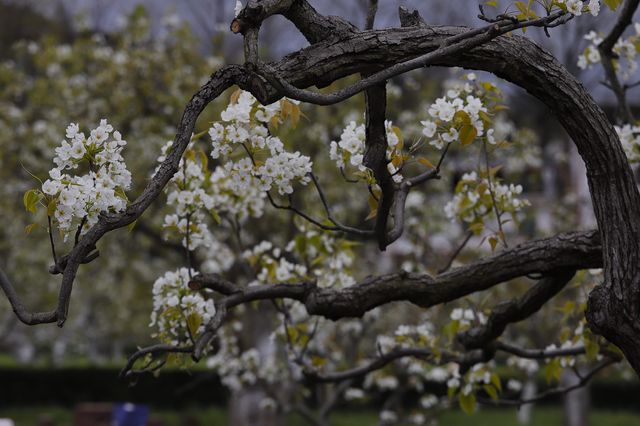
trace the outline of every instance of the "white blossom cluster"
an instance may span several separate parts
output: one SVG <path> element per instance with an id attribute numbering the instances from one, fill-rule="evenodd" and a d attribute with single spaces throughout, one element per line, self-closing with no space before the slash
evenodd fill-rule
<path id="1" fill-rule="evenodd" d="M 600 4 L 600 0 L 589 0 L 587 5 L 587 1 L 575 0 L 556 0 L 556 3 L 565 5 L 568 12 L 576 16 L 582 15 L 583 11 L 587 10 L 592 16 L 596 16 L 599 14 L 601 6 Z"/>
<path id="2" fill-rule="evenodd" d="M 453 321 L 458 321 L 460 327 L 468 327 L 472 322 L 477 320 L 481 324 L 486 324 L 486 316 L 482 313 L 475 313 L 472 309 L 454 308 L 450 314 L 450 319 Z"/>
<path id="3" fill-rule="evenodd" d="M 210 177 L 211 185 L 209 191 L 215 202 L 216 209 L 221 213 L 226 213 L 242 222 L 246 221 L 250 217 L 261 217 L 264 212 L 266 195 L 262 190 L 256 177 L 245 171 L 248 165 L 246 161 L 241 160 L 237 162 L 228 162 L 214 170 Z"/>
<path id="4" fill-rule="evenodd" d="M 512 356 L 507 359 L 507 365 L 518 369 L 523 371 L 529 375 L 535 374 L 539 370 L 539 366 L 538 362 L 534 359 L 529 359 Z"/>
<path id="5" fill-rule="evenodd" d="M 632 77 L 638 69 L 638 65 L 636 61 L 637 53 L 636 45 L 640 42 L 640 23 L 634 23 L 635 34 L 625 38 L 619 38 L 612 49 L 616 59 L 613 60 L 614 68 L 621 73 L 621 77 L 626 80 Z M 602 58 L 598 47 L 603 41 L 602 36 L 594 31 L 591 31 L 583 37 L 590 43 L 578 58 L 578 67 L 582 69 L 586 69 L 601 62 Z"/>
<path id="6" fill-rule="evenodd" d="M 516 197 L 522 193 L 523 189 L 521 185 L 508 185 L 500 184 L 495 178 L 491 180 L 491 184 L 487 178 L 480 178 L 476 172 L 471 172 L 463 175 L 460 181 L 457 185 L 454 198 L 445 205 L 445 212 L 448 218 L 453 220 L 457 219 L 469 223 L 480 221 L 486 216 L 491 214 L 493 205 L 492 192 L 495 199 L 496 207 L 502 212 L 514 214 L 522 210 L 525 206 L 529 205 L 529 201 Z"/>
<path id="7" fill-rule="evenodd" d="M 358 124 L 354 121 L 350 121 L 343 131 L 338 142 L 334 141 L 330 142 L 330 159 L 334 161 L 339 168 L 344 169 L 349 165 L 355 168 L 359 172 L 363 173 L 367 171 L 367 167 L 363 164 L 366 144 L 366 129 L 364 124 Z M 399 129 L 393 126 L 392 122 L 388 120 L 385 123 L 387 142 L 387 159 L 390 160 L 397 154 L 401 148 L 401 143 L 399 135 Z M 394 180 L 401 181 L 403 176 L 396 174 L 398 168 L 390 161 L 388 167 L 389 171 L 393 176 Z"/>
<path id="8" fill-rule="evenodd" d="M 623 148 L 629 162 L 634 163 L 640 162 L 640 126 L 627 124 L 623 126 L 614 126 L 619 137 Z"/>
<path id="9" fill-rule="evenodd" d="M 230 160 L 225 164 L 225 169 L 228 173 L 228 178 L 233 180 L 232 189 L 239 193 L 247 190 L 252 183 L 252 177 L 258 181 L 260 187 L 264 192 L 276 187 L 281 195 L 292 194 L 294 181 L 305 185 L 311 181 L 309 175 L 312 165 L 310 158 L 297 152 L 292 153 L 285 151 L 283 142 L 278 138 L 269 134 L 268 124 L 278 124 L 282 119 L 297 111 L 297 104 L 287 99 L 265 106 L 259 104 L 249 92 L 241 91 L 236 101 L 231 103 L 221 114 L 222 122 L 213 124 L 209 131 L 213 148 L 210 156 L 215 159 L 229 155 L 241 147 L 252 155 L 252 159 L 244 158 L 239 165 Z M 261 158 L 254 160 L 253 155 Z M 265 154 L 267 159 L 261 159 Z"/>
<path id="10" fill-rule="evenodd" d="M 544 349 L 547 351 L 552 351 L 560 349 L 571 349 L 580 346 L 574 342 L 570 340 L 566 340 L 566 341 L 559 346 L 559 347 L 555 344 L 550 344 Z M 576 362 L 576 356 L 563 356 L 559 358 L 560 366 L 564 368 L 574 367 Z M 544 361 L 548 363 L 552 362 L 555 358 L 548 358 Z"/>
<path id="11" fill-rule="evenodd" d="M 214 198 L 205 191 L 206 175 L 206 170 L 203 165 L 199 163 L 194 155 L 188 155 L 180 160 L 178 171 L 172 178 L 167 188 L 167 205 L 173 206 L 175 213 L 165 215 L 163 227 L 168 230 L 175 232 L 180 236 L 183 245 L 191 250 L 201 247 L 210 247 L 212 243 L 212 237 L 205 220 L 204 211 L 214 210 L 215 204 Z M 174 143 L 170 141 L 162 149 L 162 154 L 158 159 L 163 162 Z M 187 153 L 193 154 L 193 150 Z"/>
<path id="12" fill-rule="evenodd" d="M 468 81 L 448 90 L 445 96 L 437 99 L 428 109 L 428 113 L 431 118 L 427 120 L 421 121 L 422 126 L 422 134 L 430 140 L 429 144 L 441 150 L 446 145 L 459 139 L 461 131 L 464 125 L 471 125 L 475 130 L 477 139 L 485 135 L 485 123 L 480 114 L 489 112 L 486 103 L 481 97 L 474 96 L 475 92 L 481 93 L 475 83 L 476 78 L 475 74 L 469 74 L 464 78 Z M 486 137 L 487 141 L 492 144 L 496 143 L 493 133 L 490 129 Z M 469 123 L 462 123 L 467 119 Z"/>
<path id="13" fill-rule="evenodd" d="M 426 344 L 433 343 L 434 335 L 433 324 L 426 322 L 416 326 L 404 325 L 399 325 L 394 334 L 395 335 L 396 347 L 406 348 L 417 345 L 422 347 Z"/>
<path id="14" fill-rule="evenodd" d="M 155 281 L 153 287 L 153 310 L 151 314 L 151 321 L 149 326 L 157 328 L 157 336 L 168 344 L 177 345 L 190 341 L 192 337 L 189 328 L 189 322 L 193 322 L 197 327 L 195 334 L 202 332 L 205 326 L 215 314 L 215 306 L 212 299 L 205 299 L 200 293 L 190 290 L 188 286 L 190 275 L 195 274 L 194 270 L 190 271 L 186 268 L 181 268 L 176 271 L 169 271 Z"/>
<path id="15" fill-rule="evenodd" d="M 489 364 L 478 363 L 474 365 L 462 378 L 457 368 L 452 369 L 452 378 L 447 381 L 447 387 L 451 390 L 459 390 L 463 395 L 468 395 L 475 391 L 479 387 L 490 384 L 498 378 L 491 372 Z M 459 367 L 456 363 L 455 367 Z"/>
<path id="16" fill-rule="evenodd" d="M 228 333 L 221 333 L 220 340 L 221 344 L 219 350 L 207 360 L 207 367 L 214 370 L 220 377 L 223 384 L 232 390 L 236 391 L 242 389 L 243 387 L 255 385 L 259 380 L 268 384 L 275 384 L 287 380 L 286 374 L 286 370 L 280 367 L 275 353 L 269 352 L 265 354 L 260 352 L 255 347 L 242 352 L 239 348 L 237 339 Z"/>
<path id="17" fill-rule="evenodd" d="M 78 124 L 72 123 L 66 128 L 66 139 L 55 150 L 56 155 L 53 160 L 57 166 L 49 171 L 50 178 L 42 184 L 42 191 L 47 197 L 50 206 L 56 206 L 52 217 L 65 238 L 74 233 L 79 222 L 85 220 L 87 226 L 82 228 L 82 233 L 96 223 L 101 212 L 121 212 L 126 208 L 127 202 L 125 193 L 131 186 L 131 175 L 127 168 L 121 153 L 126 143 L 121 134 L 103 119 L 98 127 L 92 130 L 88 137 L 80 130 Z"/>
<path id="18" fill-rule="evenodd" d="M 285 250 L 273 246 L 272 242 L 264 241 L 243 253 L 243 257 L 258 268 L 257 280 L 254 284 L 298 282 L 307 279 L 311 276 L 315 277 L 316 283 L 319 287 L 325 287 L 344 288 L 355 284 L 355 280 L 348 271 L 353 262 L 353 254 L 350 249 L 350 242 L 337 239 L 325 233 L 312 230 L 302 232 L 293 240 L 286 245 Z"/>

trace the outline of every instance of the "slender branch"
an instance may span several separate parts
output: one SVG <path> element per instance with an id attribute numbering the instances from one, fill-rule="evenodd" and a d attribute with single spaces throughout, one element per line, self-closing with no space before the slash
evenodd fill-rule
<path id="1" fill-rule="evenodd" d="M 56 252 L 54 239 L 53 234 L 52 223 L 51 216 L 47 215 L 48 227 L 48 232 L 52 254 L 53 260 L 54 260 L 54 264 L 58 265 L 58 260 Z"/>
<path id="2" fill-rule="evenodd" d="M 568 386 L 550 389 L 533 397 L 524 399 L 510 400 L 501 399 L 496 401 L 484 398 L 479 398 L 480 402 L 487 405 L 504 406 L 516 406 L 518 407 L 527 404 L 540 401 L 549 397 L 566 394 L 584 386 L 598 373 L 608 367 L 621 361 L 619 357 L 612 358 L 608 357 L 594 366 L 588 373 L 580 377 L 578 382 L 572 385 Z"/>
<path id="3" fill-rule="evenodd" d="M 501 218 L 502 214 L 498 207 L 492 180 L 491 170 L 489 160 L 489 158 L 486 141 L 483 140 L 483 152 L 485 163 L 488 184 L 488 188 L 492 202 L 493 209 L 498 225 L 499 230 L 500 238 L 505 247 L 508 247 L 508 245 Z"/>
<path id="4" fill-rule="evenodd" d="M 619 13 L 618 18 L 608 34 L 607 34 L 599 45 L 604 51 L 611 52 L 615 44 L 627 28 L 632 22 L 633 17 L 640 3 L 640 0 L 626 0 Z"/>
<path id="5" fill-rule="evenodd" d="M 37 312 L 31 313 L 24 307 L 11 282 L 2 269 L 0 269 L 0 285 L 12 307 L 13 310 L 19 320 L 25 324 L 30 325 L 55 322 L 57 319 L 57 311 L 41 312 Z"/>
<path id="6" fill-rule="evenodd" d="M 81 220 L 80 224 L 79 225 L 75 234 L 74 241 L 74 245 L 77 245 L 79 241 L 82 231 L 83 228 L 87 221 L 87 216 L 84 216 Z"/>
<path id="7" fill-rule="evenodd" d="M 567 356 L 571 356 L 582 355 L 586 353 L 585 347 L 581 345 L 568 348 L 544 349 L 526 349 L 502 342 L 495 342 L 495 349 L 523 358 L 530 359 L 543 359 Z"/>
<path id="8" fill-rule="evenodd" d="M 182 346 L 184 347 L 162 344 L 158 344 L 146 348 L 140 349 L 130 356 L 125 366 L 120 373 L 120 378 L 123 379 L 130 378 L 136 375 L 146 372 L 144 367 L 141 371 L 133 371 L 133 367 L 138 360 L 148 355 L 155 356 L 171 353 L 189 353 L 193 351 L 193 346 Z M 147 367 L 151 364 L 149 363 Z"/>
<path id="9" fill-rule="evenodd" d="M 458 340 L 468 349 L 480 348 L 484 346 L 501 335 L 509 324 L 521 321 L 528 318 L 536 312 L 563 289 L 574 276 L 576 270 L 566 269 L 540 280 L 537 284 L 527 291 L 521 299 L 515 299 L 498 305 L 494 307 L 485 325 L 473 328 L 458 336 Z"/>
<path id="10" fill-rule="evenodd" d="M 626 0 L 621 10 L 616 22 L 609 32 L 598 46 L 601 57 L 602 64 L 609 84 L 607 85 L 617 98 L 620 117 L 624 123 L 634 123 L 634 118 L 626 96 L 627 87 L 622 85 L 619 79 L 613 63 L 614 59 L 613 47 L 627 28 L 632 22 L 633 16 L 638 7 L 640 0 Z"/>
<path id="11" fill-rule="evenodd" d="M 465 235 L 465 237 L 462 242 L 451 255 L 448 260 L 446 264 L 438 271 L 439 274 L 445 272 L 449 270 L 455 260 L 473 236 L 473 231 L 468 231 Z"/>

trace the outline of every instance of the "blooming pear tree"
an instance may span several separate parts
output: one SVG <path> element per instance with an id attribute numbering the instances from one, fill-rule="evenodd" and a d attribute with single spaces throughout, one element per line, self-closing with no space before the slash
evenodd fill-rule
<path id="1" fill-rule="evenodd" d="M 638 160 L 638 130 L 624 96 L 630 86 L 620 86 L 621 59 L 634 60 L 621 38 L 640 2 L 604 1 L 620 14 L 612 31 L 603 38 L 592 34 L 580 66 L 602 63 L 620 104 L 622 121 L 615 128 L 581 84 L 555 58 L 517 32 L 541 28 L 546 32 L 583 14 L 599 15 L 600 1 L 484 2 L 478 15 L 487 25 L 472 29 L 428 25 L 418 13 L 400 9 L 401 28 L 373 29 L 377 2 L 373 0 L 365 31 L 341 18 L 320 15 L 307 0 L 252 0 L 238 3 L 230 30 L 244 37 L 245 64 L 225 66 L 216 71 L 187 104 L 174 139 L 164 145 L 145 188 L 129 201 L 136 178 L 126 168 L 126 138 L 103 119 L 87 136 L 75 123 L 68 126 L 48 178 L 23 196 L 26 210 L 45 208 L 54 261 L 51 271 L 62 275 L 58 304 L 53 311 L 32 313 L 26 309 L 5 273 L 0 270 L 0 283 L 19 319 L 27 324 L 66 323 L 72 291 L 80 265 L 98 260 L 97 243 L 109 232 L 135 224 L 156 200 L 164 200 L 162 227 L 166 238 L 179 244 L 185 255 L 181 268 L 157 272 L 150 325 L 158 344 L 133 353 L 122 372 L 123 378 L 204 360 L 232 390 L 259 385 L 266 391 L 260 407 L 285 412 L 296 411 L 317 424 L 326 424 L 329 413 L 341 400 L 356 401 L 377 393 L 385 395 L 380 424 L 423 423 L 444 406 L 458 405 L 470 414 L 479 403 L 517 406 L 580 387 L 601 371 L 626 359 L 636 372 L 640 371 L 639 327 L 640 303 L 640 198 L 629 163 Z M 400 125 L 388 118 L 387 100 L 392 98 L 390 80 L 416 69 L 435 66 L 460 67 L 487 72 L 527 90 L 554 113 L 576 145 L 585 163 L 599 230 L 562 233 L 546 238 L 524 241 L 518 231 L 533 203 L 525 198 L 522 185 L 508 180 L 508 151 L 526 139 L 509 125 L 499 84 L 479 78 L 474 72 L 456 76 L 440 97 L 421 106 L 422 111 Z M 544 345 L 510 331 L 543 309 L 572 282 L 590 290 L 589 300 L 569 301 L 562 306 L 563 327 Z M 296 140 L 319 107 L 344 103 L 364 91 L 364 117 L 357 111 L 317 153 L 309 149 L 310 133 Z M 263 22 L 276 14 L 286 17 L 305 36 L 310 46 L 266 64 L 259 56 L 258 33 Z M 437 215 L 463 230 L 463 242 L 441 268 L 434 268 L 424 248 L 424 229 L 434 225 L 424 213 L 437 204 Z M 402 243 L 409 246 L 396 273 L 367 268 L 365 260 L 381 257 Z M 237 85 L 224 111 L 206 128 L 196 134 L 196 121 L 206 106 Z M 454 182 L 445 200 L 431 185 L 446 178 L 451 160 L 462 158 L 475 159 Z M 550 388 L 525 400 L 519 380 L 542 369 Z M 258 312 L 269 338 L 247 343 L 246 315 Z M 587 369 L 576 386 L 555 386 L 563 370 L 581 364 Z M 477 239 L 484 255 L 461 264 L 457 258 L 470 239 Z M 54 230 L 75 241 L 68 255 L 55 255 Z M 329 92 L 308 89 L 329 87 L 343 77 L 355 78 L 350 84 Z M 503 283 L 525 290 L 519 298 L 500 291 Z M 289 217 L 288 233 L 277 232 L 278 214 Z M 509 300 L 496 304 L 478 295 L 487 291 Z M 324 176 L 337 171 L 338 183 L 333 191 Z M 411 406 L 402 399 L 410 392 L 419 394 L 418 403 Z M 264 235 L 252 235 L 261 221 L 270 222 Z M 595 285 L 598 269 L 603 268 L 603 282 Z M 501 377 L 499 366 L 506 366 L 510 377 Z"/>

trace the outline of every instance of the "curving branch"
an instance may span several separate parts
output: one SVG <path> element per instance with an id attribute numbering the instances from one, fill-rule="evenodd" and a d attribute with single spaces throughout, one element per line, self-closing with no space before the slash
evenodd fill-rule
<path id="1" fill-rule="evenodd" d="M 485 325 L 476 327 L 458 335 L 458 341 L 467 349 L 472 349 L 482 347 L 501 336 L 509 324 L 525 320 L 534 314 L 552 298 L 559 293 L 574 276 L 576 270 L 566 269 L 544 278 L 526 292 L 522 298 L 499 304 L 492 311 Z"/>
<path id="2" fill-rule="evenodd" d="M 435 64 L 439 60 L 469 51 L 500 36 L 521 28 L 532 27 L 548 27 L 564 23 L 573 16 L 564 12 L 557 12 L 546 17 L 530 20 L 514 22 L 510 19 L 505 19 L 493 24 L 478 29 L 466 29 L 462 32 L 454 34 L 440 42 L 435 50 L 412 59 L 388 66 L 381 71 L 372 74 L 354 84 L 330 94 L 326 94 L 300 89 L 293 83 L 282 77 L 280 70 L 274 68 L 269 64 L 258 64 L 257 72 L 279 91 L 280 95 L 289 97 L 293 99 L 318 105 L 332 105 L 344 101 L 357 94 L 397 76 L 416 69 Z"/>

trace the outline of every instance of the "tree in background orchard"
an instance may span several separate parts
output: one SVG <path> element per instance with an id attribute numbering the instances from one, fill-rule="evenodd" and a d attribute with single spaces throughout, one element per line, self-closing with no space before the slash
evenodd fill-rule
<path id="1" fill-rule="evenodd" d="M 2 253 L 2 267 L 14 272 L 15 279 L 26 282 L 43 279 L 39 271 L 48 268 L 52 258 L 50 244 L 41 244 L 47 233 L 46 211 L 42 210 L 36 218 L 37 226 L 27 226 L 35 220 L 14 213 L 22 203 L 22 194 L 36 182 L 35 177 L 47 177 L 50 161 L 65 132 L 59 132 L 60 122 L 97 123 L 105 116 L 130 137 L 140 142 L 128 147 L 128 168 L 137 176 L 147 176 L 161 146 L 174 131 L 175 115 L 185 100 L 205 80 L 211 69 L 222 63 L 218 58 L 202 58 L 196 40 L 187 28 L 168 18 L 165 26 L 167 37 L 161 40 L 150 39 L 150 22 L 143 9 L 138 9 L 129 18 L 121 33 L 106 35 L 81 32 L 69 43 L 62 42 L 54 35 L 47 35 L 36 41 L 15 43 L 10 58 L 0 64 L 0 132 L 3 141 L 22 141 L 0 144 L 1 209 L 0 216 L 6 225 L 0 232 L 0 249 Z M 138 344 L 147 337 L 145 326 L 151 305 L 146 287 L 127 285 L 132 282 L 152 282 L 155 277 L 154 268 L 164 268 L 181 257 L 172 254 L 176 249 L 158 247 L 159 234 L 149 233 L 150 224 L 142 222 L 133 235 L 125 230 L 110 242 L 100 246 L 104 261 L 100 267 L 88 267 L 85 277 L 95 277 L 94 285 L 77 288 L 79 308 L 73 321 L 53 336 L 41 333 L 29 333 L 29 339 L 15 332 L 9 337 L 18 348 L 33 342 L 37 347 L 32 356 L 40 356 L 39 348 L 54 349 L 57 359 L 65 352 L 89 355 L 95 350 L 98 360 L 108 358 L 112 351 L 121 352 L 126 346 Z M 35 306 L 52 303 L 58 280 L 53 275 L 43 291 L 25 293 L 26 303 Z M 114 319 L 141 325 L 127 330 L 114 326 Z M 57 232 L 54 237 L 61 258 L 67 249 Z M 142 179 L 132 183 L 133 191 L 139 190 L 146 182 Z M 129 242 L 123 246 L 123 238 Z"/>
<path id="2" fill-rule="evenodd" d="M 138 179 L 124 162 L 133 140 L 126 130 L 102 119 L 93 129 L 73 123 L 66 128 L 66 139 L 56 148 L 53 167 L 41 186 L 24 194 L 25 207 L 46 217 L 47 231 L 72 246 L 68 255 L 55 255 L 51 272 L 63 275 L 57 307 L 54 311 L 31 313 L 25 309 L 6 275 L 0 272 L 0 282 L 20 320 L 28 324 L 66 323 L 71 292 L 80 265 L 98 259 L 97 242 L 110 231 L 133 226 L 163 193 L 167 195 L 160 215 L 165 236 L 184 251 L 184 265 L 176 269 L 154 271 L 152 326 L 159 344 L 135 352 L 122 372 L 123 378 L 204 359 L 232 390 L 257 389 L 259 410 L 276 415 L 295 411 L 317 424 L 326 424 L 331 411 L 340 401 L 382 397 L 380 424 L 425 423 L 445 407 L 458 405 L 471 414 L 478 403 L 518 406 L 583 386 L 596 374 L 626 358 L 637 373 L 640 363 L 637 341 L 639 199 L 629 162 L 636 160 L 638 130 L 626 105 L 623 60 L 633 63 L 632 41 L 619 41 L 639 2 L 626 1 L 610 34 L 588 36 L 592 44 L 578 61 L 581 68 L 601 62 L 619 102 L 621 121 L 615 128 L 576 79 L 548 53 L 514 32 L 537 27 L 547 32 L 583 14 L 599 15 L 601 2 L 569 0 L 484 5 L 480 16 L 488 25 L 474 28 L 428 26 L 417 13 L 400 9 L 402 28 L 372 30 L 378 2 L 372 0 L 366 29 L 362 32 L 342 18 L 321 16 L 306 0 L 238 3 L 231 30 L 244 36 L 246 64 L 223 66 L 198 90 L 186 107 L 174 139 L 162 146 L 152 177 L 131 203 L 126 196 Z M 529 131 L 517 129 L 509 120 L 498 85 L 473 73 L 457 75 L 434 101 L 417 103 L 413 111 L 392 116 L 386 100 L 401 102 L 396 93 L 409 79 L 387 82 L 415 69 L 434 65 L 482 70 L 522 87 L 549 107 L 575 143 L 585 163 L 599 229 L 526 240 L 519 229 L 535 219 L 535 208 L 512 179 L 523 173 L 522 158 L 542 168 Z M 296 25 L 311 45 L 276 62 L 264 63 L 258 55 L 258 33 L 263 20 L 280 14 Z M 206 128 L 195 125 L 204 108 L 235 84 L 241 88 L 230 95 L 228 106 Z M 519 380 L 541 368 L 550 387 L 535 396 L 522 396 Z M 354 113 L 342 114 L 336 130 L 317 118 L 327 111 L 304 103 L 327 106 L 345 103 Z M 564 369 L 585 368 L 576 386 L 554 386 Z M 527 332 L 526 320 L 536 315 L 535 321 L 550 321 L 551 336 Z M 364 115 L 347 99 L 364 92 Z M 585 271 L 604 267 L 604 282 L 596 285 L 599 278 Z M 441 251 L 442 239 L 460 240 Z M 331 87 L 328 92 L 307 90 L 308 86 Z M 345 87 L 333 83 L 342 77 L 351 77 Z M 501 7 L 507 12 L 490 14 L 489 6 Z M 558 293 L 566 294 L 558 315 Z"/>

